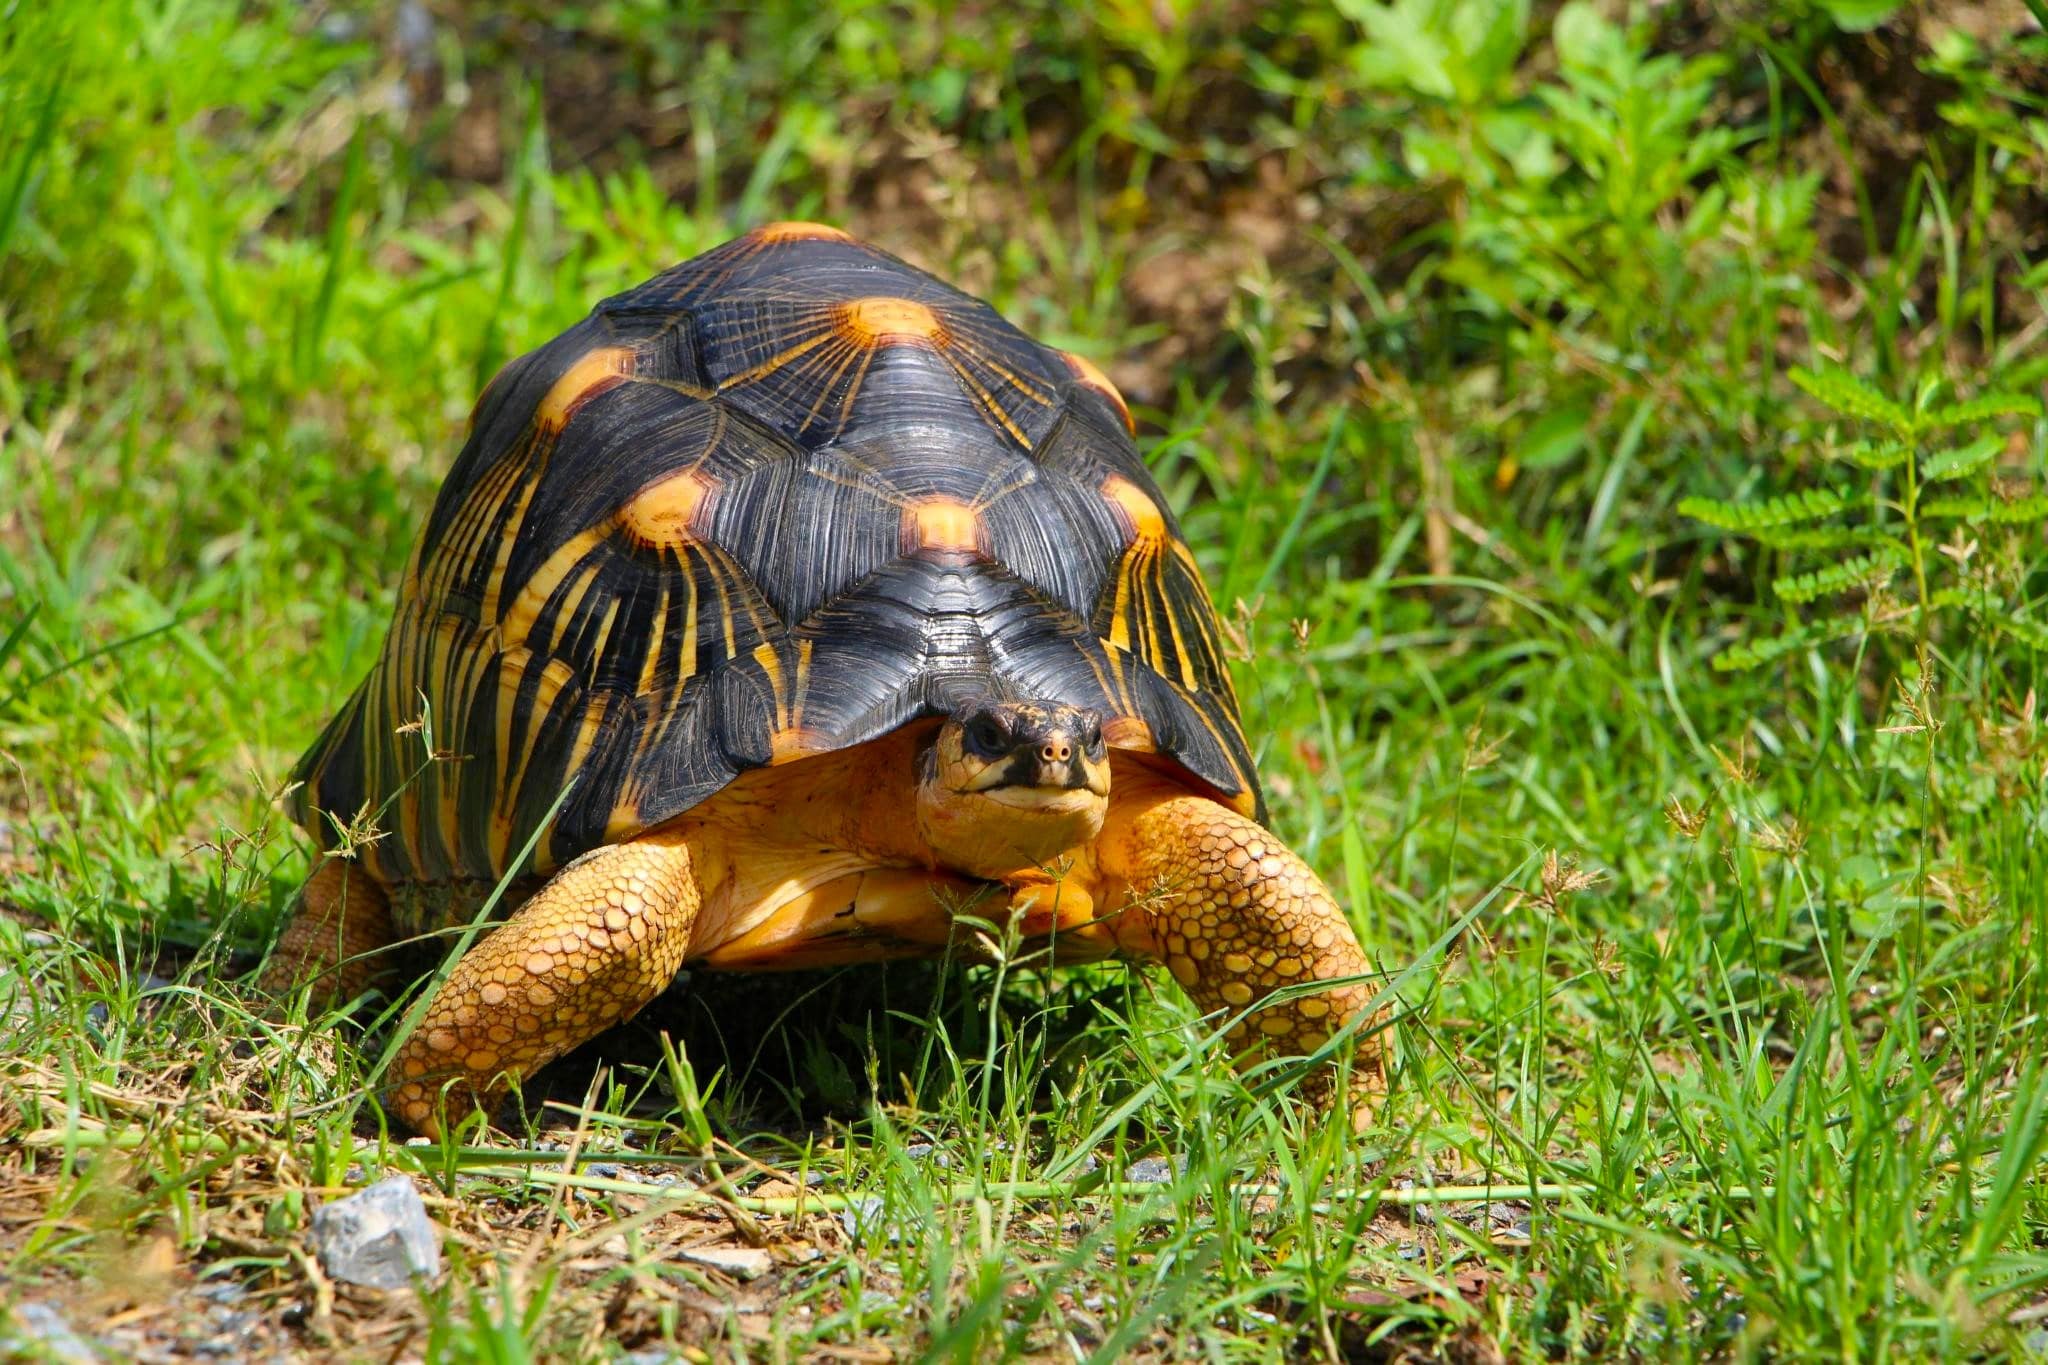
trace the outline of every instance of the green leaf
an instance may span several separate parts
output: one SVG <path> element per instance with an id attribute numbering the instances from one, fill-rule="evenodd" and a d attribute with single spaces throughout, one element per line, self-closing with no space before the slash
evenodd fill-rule
<path id="1" fill-rule="evenodd" d="M 1805 603 L 1880 579 L 1889 577 L 1903 560 L 1905 555 L 1893 548 L 1886 548 L 1822 569 L 1799 575 L 1777 578 L 1772 585 L 1773 592 L 1779 599 L 1789 603 Z"/>
<path id="2" fill-rule="evenodd" d="M 1866 526 L 1838 526 L 1811 528 L 1762 528 L 1751 533 L 1759 543 L 1776 549 L 1788 551 L 1828 551 L 1886 546 L 1904 550 L 1903 544 L 1879 528 Z"/>
<path id="3" fill-rule="evenodd" d="M 1824 0 L 1823 7 L 1839 29 L 1845 32 L 1860 33 L 1875 29 L 1893 16 L 1902 6 L 1899 0 Z"/>
<path id="4" fill-rule="evenodd" d="M 1746 532 L 1819 520 L 1839 511 L 1843 504 L 1839 495 L 1828 489 L 1811 489 L 1763 501 L 1727 502 L 1691 496 L 1680 502 L 1678 509 L 1681 514 L 1724 530 Z"/>
<path id="5" fill-rule="evenodd" d="M 1923 457 L 1920 466 L 1920 477 L 1927 482 L 1941 482 L 1961 478 L 1985 465 L 2003 449 L 2004 438 L 1996 434 L 1983 437 L 1962 447 L 1936 452 Z"/>
<path id="6" fill-rule="evenodd" d="M 2033 495 L 2008 501 L 1991 497 L 1943 499 L 1928 502 L 1921 507 L 1922 518 L 1957 518 L 1968 524 L 2015 524 L 2048 519 L 2048 495 Z"/>
<path id="7" fill-rule="evenodd" d="M 1466 102 L 1475 104 L 1510 76 L 1524 44 L 1529 18 L 1529 0 L 1464 0 L 1453 12 L 1450 25 L 1463 59 L 1461 86 L 1467 87 Z"/>
<path id="8" fill-rule="evenodd" d="M 2014 393 L 1992 393 L 1932 410 L 1923 416 L 1923 425 L 1932 428 L 1946 428 L 1978 421 L 1997 416 L 2014 415 L 2040 417 L 2043 413 L 2043 405 L 2039 399 L 2030 395 Z"/>
<path id="9" fill-rule="evenodd" d="M 1716 671 L 1738 671 L 1752 669 L 1799 651 L 1859 634 L 1865 629 L 1865 623 L 1861 616 L 1851 616 L 1795 627 L 1777 636 L 1734 646 L 1716 655 L 1711 664 Z"/>
<path id="10" fill-rule="evenodd" d="M 1552 468 L 1567 462 L 1583 448 L 1591 415 L 1590 408 L 1583 404 L 1573 404 L 1549 410 L 1532 423 L 1521 439 L 1517 451 L 1517 461 L 1524 469 L 1541 470 Z"/>
<path id="11" fill-rule="evenodd" d="M 1439 36 L 1425 27 L 1429 22 L 1428 6 L 1411 3 L 1380 4 L 1370 0 L 1339 0 L 1338 8 L 1364 28 L 1368 41 L 1356 50 L 1355 61 L 1361 76 L 1370 83 L 1384 88 L 1405 85 L 1417 93 L 1448 100 L 1455 99 L 1458 93 L 1450 73 L 1450 52 Z"/>
<path id="12" fill-rule="evenodd" d="M 1795 367 L 1789 372 L 1793 383 L 1813 397 L 1838 412 L 1883 423 L 1902 433 L 1911 429 L 1911 421 L 1904 408 L 1846 370 L 1829 364 L 1818 371 Z"/>
<path id="13" fill-rule="evenodd" d="M 1912 447 L 1907 443 L 1896 441 L 1872 441 L 1864 440 L 1829 452 L 1833 458 L 1849 461 L 1869 470 L 1882 470 L 1896 467 L 1904 463 L 1912 454 Z"/>
<path id="14" fill-rule="evenodd" d="M 1622 31 L 1592 5 L 1575 1 L 1561 6 L 1552 24 L 1552 43 L 1561 63 L 1568 68 L 1596 70 L 1610 63 L 1614 57 L 1627 55 L 1627 43 Z"/>

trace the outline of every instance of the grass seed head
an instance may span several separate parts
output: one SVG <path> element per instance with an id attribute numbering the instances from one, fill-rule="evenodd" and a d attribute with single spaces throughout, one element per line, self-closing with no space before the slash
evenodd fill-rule
<path id="1" fill-rule="evenodd" d="M 1703 831 L 1712 810 L 1713 803 L 1711 798 L 1694 808 L 1688 809 L 1677 793 L 1671 793 L 1663 804 L 1662 812 L 1667 822 L 1685 839 L 1696 840 Z"/>
<path id="2" fill-rule="evenodd" d="M 1787 817 L 1779 821 L 1759 821 L 1750 841 L 1756 848 L 1781 855 L 1789 860 L 1796 860 L 1805 849 L 1809 835 L 1805 826 L 1795 818 Z"/>
<path id="3" fill-rule="evenodd" d="M 1605 881 L 1608 874 L 1603 870 L 1587 870 L 1580 867 L 1578 854 L 1560 854 L 1555 848 L 1547 849 L 1540 875 L 1541 891 L 1534 899 L 1537 905 L 1555 912 L 1573 896 Z"/>

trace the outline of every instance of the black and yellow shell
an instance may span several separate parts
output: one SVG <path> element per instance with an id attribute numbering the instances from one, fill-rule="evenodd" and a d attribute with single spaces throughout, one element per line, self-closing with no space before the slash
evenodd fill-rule
<path id="1" fill-rule="evenodd" d="M 1061 699 L 1100 709 L 1112 744 L 1166 757 L 1249 814 L 1260 803 L 1210 600 L 1173 517 L 1132 442 L 1121 398 L 1092 365 L 1034 342 L 982 303 L 830 227 L 784 223 L 756 230 L 600 304 L 582 324 L 508 365 L 490 384 L 411 557 L 388 638 L 375 667 L 301 763 L 294 815 L 319 839 L 368 808 L 385 835 L 367 856 L 386 883 L 499 877 L 546 821 L 528 870 L 539 872 L 670 819 L 717 792 L 741 771 L 859 744 L 976 694 Z M 442 759 L 425 762 L 422 717 Z"/>

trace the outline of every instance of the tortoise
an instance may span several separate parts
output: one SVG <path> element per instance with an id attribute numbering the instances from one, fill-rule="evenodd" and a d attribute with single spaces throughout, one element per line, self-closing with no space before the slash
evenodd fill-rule
<path id="1" fill-rule="evenodd" d="M 298 766 L 290 814 L 318 841 L 369 813 L 383 836 L 318 860 L 260 978 L 273 992 L 311 981 L 325 1000 L 353 999 L 378 981 L 385 947 L 470 923 L 501 879 L 515 908 L 456 961 L 396 1058 L 387 1108 L 415 1130 L 439 1132 L 450 1097 L 491 1107 L 521 1078 L 648 1004 L 681 968 L 784 970 L 963 951 L 963 914 L 1010 924 L 1061 962 L 1120 956 L 1162 962 L 1201 1009 L 1240 1016 L 1228 1040 L 1239 1056 L 1314 1052 L 1369 1005 L 1368 963 L 1341 908 L 1307 864 L 1269 831 L 1210 596 L 1172 512 L 1138 453 L 1126 404 L 1095 364 L 1036 343 L 983 303 L 832 226 L 780 222 L 759 228 L 600 303 L 585 321 L 502 369 L 478 398 L 466 440 L 416 541 L 380 657 Z M 1367 1040 L 1354 1060 L 1353 1086 L 1376 1086 L 1379 1044 Z M 1322 980 L 1332 987 L 1259 1005 L 1273 990 Z"/>

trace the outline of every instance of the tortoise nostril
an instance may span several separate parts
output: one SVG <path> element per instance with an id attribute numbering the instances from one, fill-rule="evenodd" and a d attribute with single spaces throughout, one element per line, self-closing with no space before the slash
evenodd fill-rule
<path id="1" fill-rule="evenodd" d="M 1048 762 L 1066 762 L 1071 758 L 1072 750 L 1070 745 L 1064 742 L 1055 741 L 1046 743 L 1040 750 L 1042 758 Z"/>

